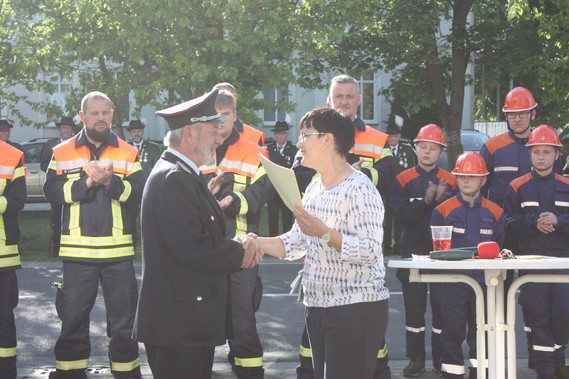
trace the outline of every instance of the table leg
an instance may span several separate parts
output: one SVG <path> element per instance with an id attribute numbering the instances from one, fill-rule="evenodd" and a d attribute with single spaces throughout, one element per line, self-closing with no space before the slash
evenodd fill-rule
<path id="1" fill-rule="evenodd" d="M 460 282 L 468 284 L 475 291 L 476 301 L 477 349 L 477 362 L 485 362 L 486 350 L 485 336 L 484 303 L 484 294 L 480 285 L 477 281 L 469 276 L 460 274 L 420 274 L 418 269 L 410 268 L 410 282 L 422 282 L 427 283 L 431 282 L 440 283 L 453 283 Z M 477 369 L 477 379 L 486 379 L 486 369 Z"/>
<path id="2" fill-rule="evenodd" d="M 504 330 L 503 326 L 504 320 L 504 289 L 503 285 L 504 277 L 502 270 L 485 270 L 485 280 L 487 287 L 487 297 L 486 301 L 487 307 L 488 357 L 488 374 L 490 378 L 495 378 L 500 379 L 505 378 L 505 370 L 504 359 L 505 355 L 504 346 Z M 484 360 L 479 362 L 479 369 L 485 369 Z"/>
<path id="3" fill-rule="evenodd" d="M 518 288 L 525 284 L 530 282 L 537 283 L 569 283 L 569 275 L 565 274 L 527 274 L 517 278 L 512 282 L 507 295 L 507 322 L 505 326 L 507 331 L 507 367 L 508 379 L 516 379 L 517 375 L 516 368 L 517 361 L 516 350 L 515 319 L 515 308 L 516 304 L 515 299 L 515 295 Z"/>

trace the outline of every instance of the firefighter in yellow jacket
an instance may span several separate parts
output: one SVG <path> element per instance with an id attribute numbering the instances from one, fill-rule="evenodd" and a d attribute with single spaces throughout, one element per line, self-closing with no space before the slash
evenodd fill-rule
<path id="1" fill-rule="evenodd" d="M 21 268 L 20 258 L 18 249 L 19 233 L 18 217 L 25 204 L 27 193 L 26 194 L 25 172 L 23 156 L 23 152 L 0 140 L 0 378 L 15 379 L 17 374 L 16 361 L 17 352 L 16 347 L 16 328 L 14 314 L 14 310 L 18 302 L 18 285 L 15 270 Z"/>
<path id="2" fill-rule="evenodd" d="M 91 92 L 82 99 L 80 116 L 84 124 L 83 130 L 77 135 L 54 148 L 54 155 L 48 170 L 44 187 L 47 199 L 53 204 L 62 206 L 62 220 L 60 256 L 63 262 L 63 281 L 60 316 L 62 320 L 61 334 L 55 346 L 56 370 L 50 374 L 50 378 L 85 378 L 90 353 L 89 330 L 89 315 L 96 299 L 99 282 L 102 286 L 108 324 L 109 341 L 109 354 L 112 373 L 115 378 L 141 378 L 137 343 L 131 337 L 137 302 L 137 284 L 133 267 L 134 247 L 132 238 L 144 183 L 144 176 L 138 158 L 138 150 L 114 135 L 111 131 L 113 113 L 111 100 L 102 92 Z"/>
<path id="3" fill-rule="evenodd" d="M 220 134 L 224 141 L 216 150 L 216 167 L 201 167 L 207 179 L 216 178 L 223 178 L 223 182 L 218 190 L 210 188 L 220 203 L 227 219 L 226 237 L 243 237 L 248 233 L 257 233 L 261 210 L 267 199 L 272 194 L 273 188 L 263 168 L 260 164 L 259 151 L 268 158 L 268 154 L 265 149 L 242 137 L 233 126 L 236 118 L 235 101 L 230 92 L 223 90 L 218 93 L 215 106 L 218 112 L 225 121 L 220 126 Z M 262 285 L 257 266 L 231 274 L 231 308 L 233 324 L 233 336 L 229 338 L 229 360 L 238 378 L 264 378 L 263 362 L 263 350 L 257 331 L 255 313 L 259 307 L 262 295 Z"/>

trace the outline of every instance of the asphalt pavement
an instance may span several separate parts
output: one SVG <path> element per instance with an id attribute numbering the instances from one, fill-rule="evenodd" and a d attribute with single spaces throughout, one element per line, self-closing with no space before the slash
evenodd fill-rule
<path id="1" fill-rule="evenodd" d="M 295 361 L 265 360 L 265 379 L 289 379 L 296 378 L 296 374 L 295 369 L 299 361 Z M 30 367 L 18 367 L 18 378 L 47 378 L 53 367 L 42 367 L 38 368 Z M 215 361 L 213 367 L 213 373 L 212 378 L 236 378 L 231 369 L 230 365 L 225 362 L 219 361 Z M 88 371 L 88 378 L 99 379 L 113 379 L 108 366 L 93 366 Z M 528 360 L 518 360 L 517 379 L 533 379 L 537 377 L 535 371 L 525 368 Z M 392 373 L 392 379 L 404 379 L 402 371 L 408 361 L 396 360 L 389 363 Z M 418 378 L 423 379 L 441 379 L 440 375 L 433 373 L 430 369 L 430 362 L 427 362 L 427 369 L 425 373 L 421 374 Z M 141 364 L 142 377 L 146 379 L 153 377 L 147 363 Z M 346 378 L 349 379 L 358 379 L 356 378 Z"/>
<path id="2" fill-rule="evenodd" d="M 18 334 L 18 378 L 47 378 L 50 371 L 54 370 L 53 348 L 60 329 L 60 322 L 56 315 L 53 303 L 55 291 L 49 285 L 49 281 L 58 280 L 61 274 L 60 262 L 39 262 L 37 263 L 25 263 L 23 269 L 18 271 L 20 290 L 20 302 L 16 310 Z M 296 378 L 295 369 L 298 364 L 297 350 L 303 325 L 303 306 L 296 301 L 296 296 L 288 294 L 291 280 L 302 264 L 266 258 L 261 265 L 260 272 L 263 279 L 264 291 L 263 302 L 257 314 L 257 322 L 259 333 L 265 349 L 264 359 L 266 371 L 265 378 Z M 388 343 L 390 358 L 390 365 L 393 379 L 403 378 L 402 370 L 406 366 L 403 308 L 399 282 L 395 279 L 394 269 L 387 269 L 386 281 L 391 293 L 389 324 L 386 336 Z M 105 333 L 106 321 L 102 296 L 98 296 L 96 303 L 91 314 L 91 355 L 88 377 L 102 379 L 112 378 L 108 364 Z M 226 360 L 228 349 L 226 345 L 216 348 L 213 378 L 236 378 Z M 521 379 L 537 377 L 535 372 L 526 368 L 528 355 L 524 353 L 525 336 L 520 332 L 518 338 L 518 365 L 517 377 Z M 147 363 L 144 346 L 140 343 L 140 356 L 143 378 L 153 378 Z M 418 377 L 424 379 L 441 378 L 431 371 L 432 367 L 431 363 L 427 361 L 427 371 Z M 140 264 L 135 264 L 138 279 L 141 271 Z M 431 353 L 427 345 L 427 354 Z"/>

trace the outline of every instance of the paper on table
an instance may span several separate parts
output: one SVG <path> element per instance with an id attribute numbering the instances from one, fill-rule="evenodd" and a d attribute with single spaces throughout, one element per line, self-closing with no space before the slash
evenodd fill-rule
<path id="1" fill-rule="evenodd" d="M 285 167 L 280 166 L 272 162 L 261 154 L 259 154 L 262 163 L 269 178 L 286 206 L 292 211 L 294 211 L 294 204 L 302 204 L 299 190 L 295 175 L 293 170 Z"/>

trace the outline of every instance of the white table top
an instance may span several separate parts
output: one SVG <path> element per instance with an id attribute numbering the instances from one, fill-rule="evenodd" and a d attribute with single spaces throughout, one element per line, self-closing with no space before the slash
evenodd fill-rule
<path id="1" fill-rule="evenodd" d="M 569 258 L 562 258 L 542 256 L 520 256 L 516 259 L 470 259 L 457 261 L 435 260 L 422 256 L 421 258 L 415 259 L 410 258 L 402 259 L 390 259 L 388 262 L 388 267 L 399 268 L 452 270 L 458 270 L 462 269 L 469 270 L 486 270 L 490 269 L 503 270 L 509 269 L 510 270 L 517 269 L 532 270 L 555 269 L 569 269 Z"/>

